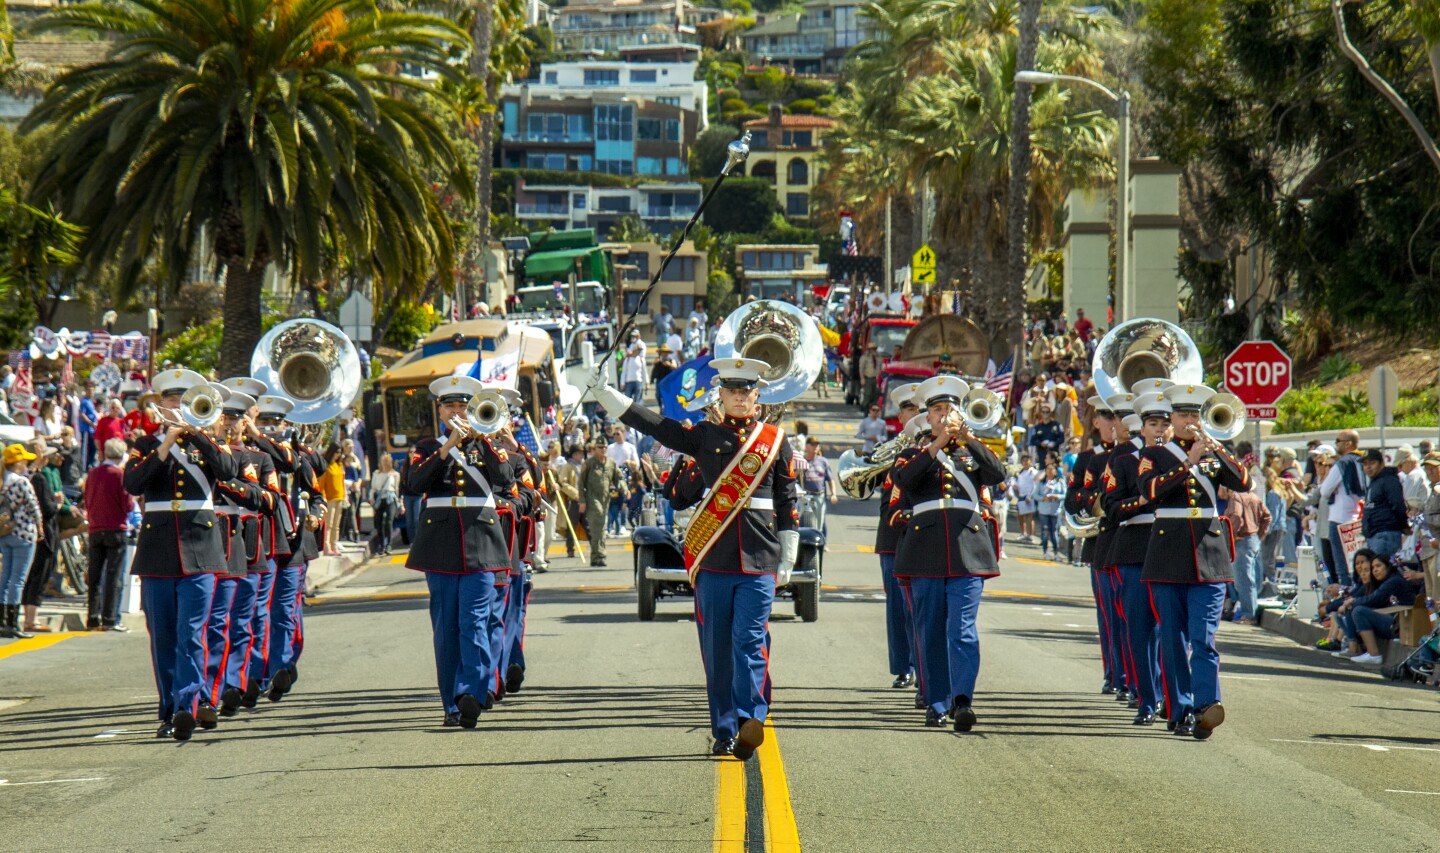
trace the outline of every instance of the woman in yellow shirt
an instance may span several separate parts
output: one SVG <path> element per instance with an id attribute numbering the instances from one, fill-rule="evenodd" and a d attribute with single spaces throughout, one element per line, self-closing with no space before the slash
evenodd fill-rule
<path id="1" fill-rule="evenodd" d="M 346 498 L 345 475 L 342 460 L 343 453 L 339 445 L 331 444 L 323 455 L 327 466 L 318 479 L 318 486 L 326 501 L 326 508 L 324 542 L 324 555 L 339 556 L 338 541 Z"/>

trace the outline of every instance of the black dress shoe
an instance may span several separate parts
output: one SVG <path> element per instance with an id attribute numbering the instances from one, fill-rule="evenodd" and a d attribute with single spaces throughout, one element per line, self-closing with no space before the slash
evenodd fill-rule
<path id="1" fill-rule="evenodd" d="M 1195 724 L 1195 718 L 1192 713 L 1188 713 L 1177 723 L 1173 733 L 1177 736 L 1185 737 L 1193 735 Z"/>
<path id="2" fill-rule="evenodd" d="M 941 727 L 945 720 L 945 716 L 933 708 L 926 708 L 925 726 L 930 727 Z"/>
<path id="3" fill-rule="evenodd" d="M 190 740 L 196 725 L 196 718 L 187 711 L 179 711 L 172 718 L 172 738 L 177 741 L 186 741 Z"/>
<path id="4" fill-rule="evenodd" d="M 955 732 L 967 732 L 971 730 L 977 721 L 977 717 L 968 699 L 962 702 L 958 702 L 952 713 L 953 717 L 953 728 Z"/>
<path id="5" fill-rule="evenodd" d="M 1196 713 L 1193 734 L 1196 740 L 1205 740 L 1210 737 L 1214 729 L 1223 723 L 1225 718 L 1224 706 L 1217 702 L 1207 706 Z"/>
<path id="6" fill-rule="evenodd" d="M 733 754 L 735 743 L 735 738 L 716 738 L 712 744 L 711 755 L 716 756 L 729 755 Z"/>
<path id="7" fill-rule="evenodd" d="M 286 669 L 282 669 L 273 677 L 266 697 L 272 702 L 277 702 L 281 700 L 286 693 L 288 693 L 292 683 L 292 678 L 290 670 Z"/>
<path id="8" fill-rule="evenodd" d="M 917 690 L 914 700 L 914 707 L 917 709 L 924 709 L 927 705 L 922 694 Z"/>
<path id="9" fill-rule="evenodd" d="M 907 688 L 913 686 L 915 682 L 914 673 L 906 673 L 896 677 L 892 683 L 892 688 Z"/>
<path id="10" fill-rule="evenodd" d="M 485 701 L 481 706 L 483 710 L 488 711 L 492 710 L 497 700 L 496 694 L 491 692 L 487 692 Z"/>
<path id="11" fill-rule="evenodd" d="M 241 692 L 236 687 L 228 687 L 222 693 L 219 711 L 220 716 L 227 717 L 232 717 L 238 714 L 238 711 L 243 698 Z"/>
<path id="12" fill-rule="evenodd" d="M 1107 682 L 1103 682 L 1102 685 L 1101 693 L 1107 695 L 1112 694 L 1116 692 L 1115 688 Z"/>
<path id="13" fill-rule="evenodd" d="M 160 723 L 155 735 L 155 738 L 168 739 L 173 737 L 173 726 L 171 722 L 167 720 Z"/>
<path id="14" fill-rule="evenodd" d="M 1172 733 L 1177 729 L 1178 721 L 1171 719 L 1167 719 L 1166 723 L 1166 727 L 1167 731 Z"/>
<path id="15" fill-rule="evenodd" d="M 196 718 L 201 728 L 205 730 L 212 730 L 218 727 L 218 716 L 216 708 L 208 702 L 203 702 L 199 706 L 197 711 Z"/>
<path id="16" fill-rule="evenodd" d="M 1123 704 L 1128 703 L 1130 696 L 1129 692 L 1123 689 L 1117 691 L 1115 695 L 1115 702 Z"/>
<path id="17" fill-rule="evenodd" d="M 1131 723 L 1137 726 L 1151 726 L 1155 721 L 1155 713 L 1147 711 L 1139 711 Z"/>
<path id="18" fill-rule="evenodd" d="M 1127 707 L 1130 709 L 1138 709 L 1140 701 L 1138 695 L 1132 695 L 1127 702 Z"/>
<path id="19" fill-rule="evenodd" d="M 505 689 L 507 693 L 518 693 L 523 685 L 525 674 L 524 669 L 517 664 L 511 664 L 507 669 L 505 677 Z"/>
<path id="20" fill-rule="evenodd" d="M 246 708 L 255 708 L 258 703 L 258 699 L 260 692 L 260 685 L 258 679 L 250 679 L 242 695 L 241 701 L 241 705 Z"/>
<path id="21" fill-rule="evenodd" d="M 443 728 L 460 727 L 460 718 L 458 713 L 447 713 L 444 718 L 442 725 Z"/>
<path id="22" fill-rule="evenodd" d="M 459 715 L 459 727 L 467 729 L 475 728 L 482 710 L 480 703 L 473 695 L 465 694 L 456 699 Z"/>
<path id="23" fill-rule="evenodd" d="M 298 673 L 298 664 L 293 664 L 289 667 L 290 683 L 286 690 L 287 693 L 298 681 L 299 676 Z"/>
<path id="24" fill-rule="evenodd" d="M 740 727 L 732 752 L 735 757 L 743 761 L 749 759 L 764 740 L 764 722 L 752 718 L 744 722 Z"/>

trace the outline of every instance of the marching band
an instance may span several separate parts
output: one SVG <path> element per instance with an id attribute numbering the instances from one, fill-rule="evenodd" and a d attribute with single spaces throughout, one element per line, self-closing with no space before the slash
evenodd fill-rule
<path id="1" fill-rule="evenodd" d="M 248 375 L 210 384 L 195 371 L 169 368 L 154 378 L 162 435 L 138 440 L 124 473 L 125 489 L 144 499 L 133 572 L 140 577 L 159 699 L 157 736 L 184 741 L 266 698 L 280 702 L 298 681 L 306 566 L 317 557 L 326 501 L 316 482 L 325 464 L 313 447 L 314 426 L 338 414 L 333 402 L 299 401 Z M 1134 725 L 1149 726 L 1162 714 L 1171 733 L 1205 741 L 1223 721 L 1215 637 L 1231 573 L 1232 533 L 1220 512 L 1224 489 L 1249 489 L 1248 472 L 1223 445 L 1243 419 L 1228 400 L 1198 382 L 1184 332 L 1160 321 L 1132 321 L 1113 330 L 1096 353 L 1096 394 L 1088 399 L 1091 446 L 1076 457 L 1063 506 L 1091 576 L 1103 673 L 1102 690 L 1135 711 Z M 763 742 L 771 701 L 769 619 L 777 591 L 790 584 L 801 541 L 793 449 L 771 411 L 810 384 L 795 379 L 795 360 L 766 333 L 742 339 L 717 358 L 709 414 L 695 423 L 666 419 L 608 385 L 603 367 L 592 370 L 582 394 L 622 423 L 681 455 L 664 488 L 675 509 L 696 508 L 684 534 L 684 561 L 694 596 L 714 755 L 749 759 Z M 968 732 L 980 724 L 978 612 L 985 580 L 998 576 L 1005 519 L 997 514 L 992 492 L 1007 479 L 1005 464 L 976 434 L 997 424 L 999 402 L 955 373 L 942 373 L 890 391 L 904 430 L 867 456 L 842 458 L 840 481 L 856 497 L 880 494 L 875 543 L 884 588 L 888 662 L 894 688 L 914 688 L 925 726 Z M 483 714 L 525 683 L 525 619 L 553 481 L 509 426 L 520 397 L 458 372 L 430 382 L 439 435 L 420 440 L 408 454 L 404 487 L 423 502 L 406 566 L 426 576 L 442 727 L 475 728 Z M 790 341 L 788 353 L 800 353 L 809 343 Z"/>

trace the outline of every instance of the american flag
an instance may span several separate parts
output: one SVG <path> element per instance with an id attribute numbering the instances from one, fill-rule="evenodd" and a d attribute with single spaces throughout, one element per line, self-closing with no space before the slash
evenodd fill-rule
<path id="1" fill-rule="evenodd" d="M 75 383 L 75 376 L 72 357 L 67 354 L 62 371 L 60 382 L 61 388 L 71 388 Z"/>
<path id="2" fill-rule="evenodd" d="M 90 333 L 83 354 L 104 359 L 110 356 L 112 337 L 110 333 L 103 331 L 95 331 Z"/>
<path id="3" fill-rule="evenodd" d="M 31 365 L 31 357 L 27 349 L 11 350 L 8 355 L 8 364 L 18 373 L 21 369 L 28 371 Z"/>
<path id="4" fill-rule="evenodd" d="M 1007 396 L 1009 392 L 1013 373 L 1013 354 L 998 368 L 991 359 L 988 364 L 985 377 L 985 387 L 989 390 L 998 394 L 1003 398 Z"/>
<path id="5" fill-rule="evenodd" d="M 538 457 L 541 453 L 540 445 L 534 429 L 527 414 L 522 416 L 518 420 L 513 431 L 516 442 L 527 448 Z"/>

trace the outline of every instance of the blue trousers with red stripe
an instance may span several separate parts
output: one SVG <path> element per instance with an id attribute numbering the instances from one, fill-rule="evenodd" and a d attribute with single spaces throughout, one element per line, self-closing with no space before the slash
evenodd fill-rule
<path id="1" fill-rule="evenodd" d="M 1092 588 L 1095 599 L 1105 684 L 1118 690 L 1127 690 L 1128 686 L 1123 651 L 1124 635 L 1118 624 L 1116 598 L 1118 587 L 1115 572 L 1092 569 Z"/>
<path id="2" fill-rule="evenodd" d="M 910 583 L 912 612 L 917 640 L 917 658 L 921 675 L 922 693 L 927 706 L 942 714 L 950 711 L 956 697 L 973 698 L 980 665 L 980 651 L 977 622 L 978 608 L 985 579 L 976 575 L 955 577 L 912 577 Z"/>
<path id="3" fill-rule="evenodd" d="M 258 573 L 251 573 L 236 581 L 230 616 L 229 650 L 220 687 L 213 701 L 218 701 L 218 697 L 225 689 L 234 688 L 243 691 L 246 686 L 246 672 L 255 638 L 254 632 L 257 597 L 263 575 Z"/>
<path id="4" fill-rule="evenodd" d="M 1119 567 L 1126 633 L 1132 670 L 1132 685 L 1138 692 L 1141 711 L 1156 712 L 1161 708 L 1161 689 L 1162 679 L 1158 625 L 1151 603 L 1149 586 L 1140 579 L 1144 564 L 1124 564 Z"/>
<path id="5" fill-rule="evenodd" d="M 289 566 L 276 569 L 271 599 L 270 618 L 270 634 L 266 667 L 261 689 L 268 689 L 270 680 L 280 671 L 291 667 L 297 659 L 296 641 L 299 633 L 300 600 L 303 566 Z"/>
<path id="6" fill-rule="evenodd" d="M 234 577 L 218 576 L 207 621 L 206 642 L 207 650 L 206 673 L 206 687 L 203 700 L 214 704 L 218 702 L 228 658 L 231 652 L 230 639 L 232 631 L 232 610 L 239 579 Z"/>
<path id="7" fill-rule="evenodd" d="M 707 687 L 707 696 L 713 738 L 720 739 L 737 737 L 740 724 L 749 719 L 764 721 L 768 717 L 769 697 L 768 665 L 769 661 L 768 623 L 775 592 L 776 576 L 700 570 L 697 577 L 695 594 L 696 616 Z"/>
<path id="8" fill-rule="evenodd" d="M 273 599 L 276 579 L 279 573 L 275 566 L 275 559 L 268 560 L 269 571 L 258 575 L 252 630 L 254 639 L 250 650 L 246 686 L 251 679 L 264 683 L 269 657 L 271 637 L 271 614 L 274 606 Z"/>
<path id="9" fill-rule="evenodd" d="M 913 632 L 911 624 L 909 605 L 894 573 L 895 553 L 879 553 L 886 607 L 886 623 L 888 656 L 890 673 L 896 677 L 915 671 L 915 651 L 911 641 Z"/>
<path id="10" fill-rule="evenodd" d="M 430 595 L 429 604 L 439 692 L 446 714 L 458 713 L 457 697 L 468 694 L 482 701 L 494 667 L 488 635 L 495 585 L 495 573 L 446 574 L 426 571 L 425 576 Z"/>
<path id="11" fill-rule="evenodd" d="M 1215 642 L 1228 584 L 1219 582 L 1203 583 L 1154 583 L 1149 584 L 1159 621 L 1159 632 L 1167 682 L 1173 695 L 1169 719 L 1178 720 L 1188 713 L 1220 701 L 1219 656 Z"/>
<path id="12" fill-rule="evenodd" d="M 205 688 L 206 644 L 206 627 L 216 586 L 216 575 L 208 573 L 178 577 L 141 577 L 142 607 L 146 617 L 159 699 L 159 719 L 167 720 L 180 709 L 195 714 Z"/>
<path id="13" fill-rule="evenodd" d="M 512 590 L 516 587 L 515 579 L 504 572 L 494 572 L 492 580 L 493 585 L 492 600 L 484 635 L 487 639 L 491 663 L 487 671 L 487 691 L 499 695 L 503 681 L 503 669 L 501 662 L 504 656 L 507 614 Z"/>
<path id="14" fill-rule="evenodd" d="M 512 664 L 518 666 L 523 670 L 525 666 L 523 646 L 526 619 L 528 611 L 528 601 L 533 585 L 529 578 L 516 575 L 511 575 L 510 580 L 511 590 L 507 598 L 504 622 L 503 654 L 497 672 L 502 680 Z"/>

